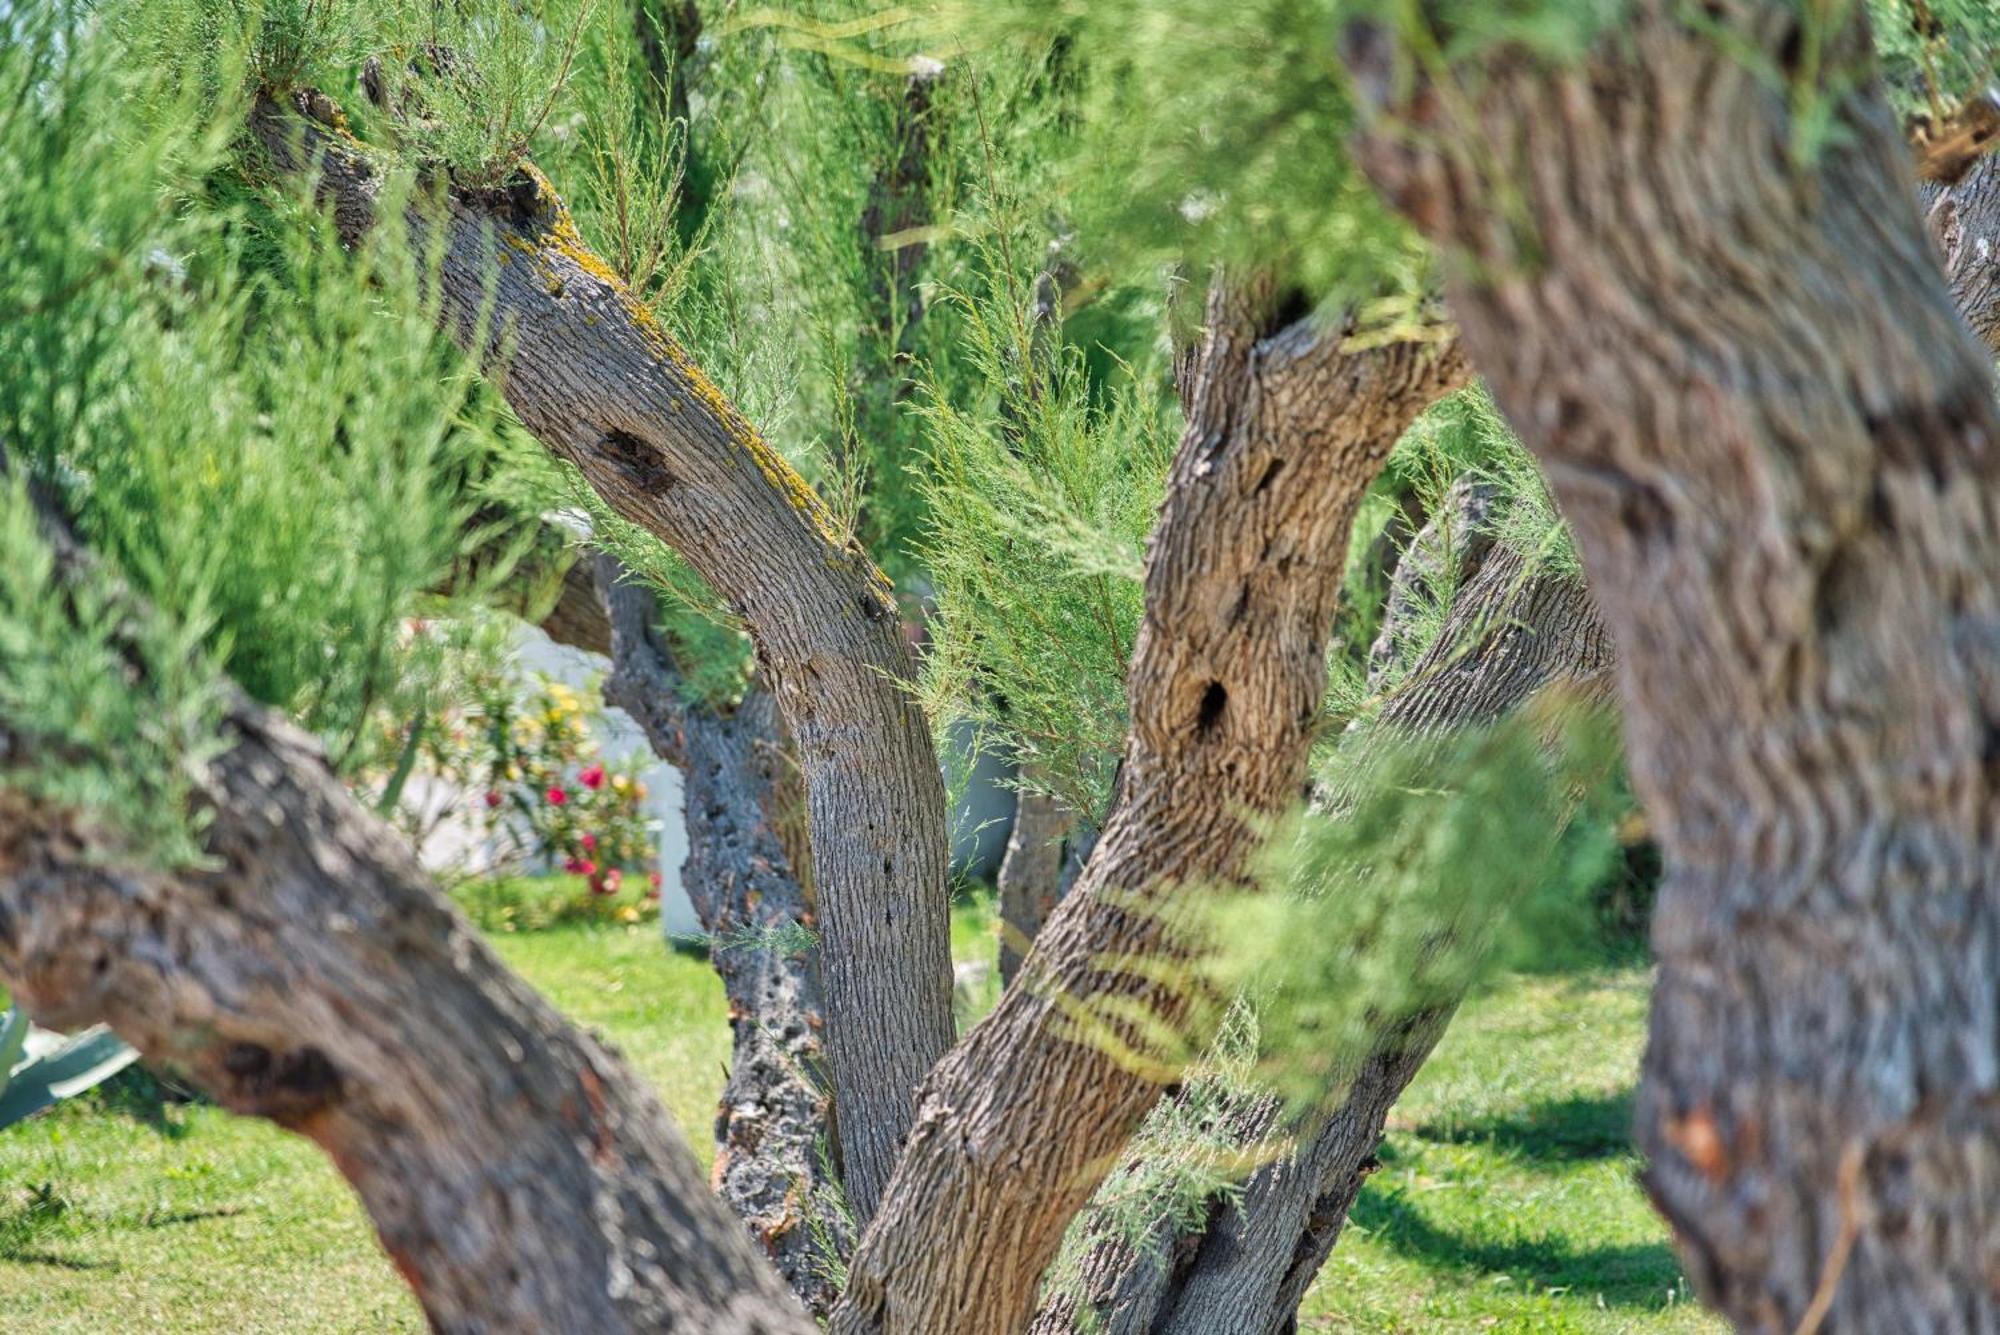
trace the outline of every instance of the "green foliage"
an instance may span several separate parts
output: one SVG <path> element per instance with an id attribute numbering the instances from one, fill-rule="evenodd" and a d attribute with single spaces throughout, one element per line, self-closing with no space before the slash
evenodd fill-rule
<path id="1" fill-rule="evenodd" d="M 186 768 L 203 760 L 221 673 L 321 733 L 337 765 L 352 765 L 372 716 L 407 673 L 399 654 L 405 620 L 466 545 L 467 493 L 495 424 L 437 334 L 411 259 L 388 237 L 354 255 L 342 254 L 314 209 L 279 198 L 254 211 L 216 204 L 242 103 L 204 104 L 123 60 L 119 37 L 94 22 L 63 23 L 14 10 L 0 16 L 0 104 L 18 111 L 0 123 L 0 167 L 15 185 L 1 197 L 0 358 L 0 436 L 18 480 L 0 507 L 0 690 L 10 721 L 44 739 L 43 762 L 12 778 L 63 799 L 107 809 L 139 840 L 178 860 Z M 73 600 L 56 589 L 20 480 L 34 481 L 73 522 L 96 564 Z M 172 114 L 131 116 L 131 103 L 173 107 Z"/>
<path id="2" fill-rule="evenodd" d="M 1094 397 L 1079 354 L 1065 347 L 1038 348 L 1031 311 L 958 297 L 969 362 L 982 374 L 987 393 L 969 406 L 957 406 L 933 386 L 920 409 L 927 437 L 922 492 L 930 520 L 921 552 L 932 582 L 935 609 L 923 680 L 926 707 L 941 728 L 967 721 L 979 727 L 983 744 L 1002 748 L 1075 812 L 1101 812 L 1124 731 L 1124 675 L 1141 613 L 1141 561 L 1173 448 L 1173 418 L 1151 381 L 1134 373 Z"/>
<path id="3" fill-rule="evenodd" d="M 1362 732 L 1360 745 L 1333 753 L 1321 781 L 1340 796 L 1337 816 L 1306 816 L 1270 843 L 1267 878 L 1281 892 L 1229 899 L 1219 910 L 1220 975 L 1257 998 L 1266 1079 L 1297 1102 L 1339 1099 L 1348 1073 L 1387 1026 L 1430 1007 L 1452 1004 L 1497 967 L 1529 959 L 1542 964 L 1594 948 L 1589 891 L 1600 880 L 1615 844 L 1616 734 L 1595 711 L 1576 712 L 1548 700 L 1502 722 L 1421 742 Z"/>
<path id="4" fill-rule="evenodd" d="M 1888 89 L 1899 110 L 1906 113 L 1949 114 L 1964 99 L 1991 85 L 2000 66 L 2000 8 L 1986 0 L 1868 0 L 1871 27 Z"/>

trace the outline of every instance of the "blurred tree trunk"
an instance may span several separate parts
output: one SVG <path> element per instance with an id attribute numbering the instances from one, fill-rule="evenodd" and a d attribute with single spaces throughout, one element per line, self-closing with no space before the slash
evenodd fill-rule
<path id="1" fill-rule="evenodd" d="M 1189 419 L 1148 556 L 1145 613 L 1128 680 L 1131 717 L 1118 798 L 1078 886 L 1059 906 L 999 1007 L 957 1046 L 925 1084 L 917 1122 L 879 1214 L 857 1248 L 834 1330 L 1016 1332 L 1030 1319 L 1038 1284 L 1067 1227 L 1185 1056 L 1175 1039 L 1202 1044 L 1215 1007 L 1186 969 L 1194 946 L 1176 926 L 1173 903 L 1185 886 L 1244 885 L 1267 818 L 1298 802 L 1325 677 L 1324 649 L 1355 507 L 1403 426 L 1461 376 L 1449 344 L 1407 341 L 1351 353 L 1342 328 L 1288 321 L 1268 284 L 1214 290 L 1206 332 L 1185 383 Z"/>
<path id="2" fill-rule="evenodd" d="M 578 469 L 614 510 L 676 548 L 745 621 L 799 754 L 809 810 L 829 1048 L 837 1094 L 844 1183 L 857 1221 L 869 1219 L 912 1118 L 915 1087 L 953 1040 L 944 787 L 927 724 L 908 689 L 914 665 L 888 585 L 858 545 L 840 535 L 820 498 L 752 428 L 578 236 L 561 202 L 540 174 L 525 166 L 502 186 L 483 190 L 439 181 L 403 217 L 419 249 L 436 249 L 441 324 L 485 361 L 523 425 Z M 336 109 L 322 95 L 300 90 L 287 107 L 261 103 L 253 127 L 278 169 L 296 174 L 316 166 L 318 191 L 350 243 L 375 225 L 380 170 L 336 129 Z"/>
<path id="3" fill-rule="evenodd" d="M 62 1029 L 106 1022 L 151 1061 L 181 1073 L 231 1111 L 265 1118 L 318 1142 L 354 1189 L 434 1328 L 445 1331 L 645 1331 L 810 1332 L 815 1327 L 711 1192 L 659 1102 L 616 1056 L 567 1023 L 506 968 L 421 871 L 406 843 L 363 808 L 329 771 L 316 744 L 274 713 L 235 693 L 226 700 L 216 756 L 192 778 L 206 864 L 173 872 L 135 863 L 115 832 L 79 812 L 0 784 L 0 979 L 36 1020 Z M 73 587 L 89 576 L 89 558 L 51 518 L 59 579 Z M 42 742 L 0 720 L 0 764 L 32 754 Z"/>
<path id="4" fill-rule="evenodd" d="M 2000 1208 L 1990 1184 L 2000 1156 L 2000 888 L 1994 871 L 2000 815 L 2000 426 L 1989 354 L 1967 334 L 1923 232 L 1907 145 L 1875 86 L 1861 10 L 1737 0 L 1696 26 L 1681 6 L 1650 0 L 1565 66 L 1493 42 L 1451 100 L 1420 84 L 1380 112 L 1400 122 L 1363 145 L 1384 192 L 1445 247 L 1449 292 L 1467 344 L 1503 410 L 1544 461 L 1616 642 L 1631 771 L 1667 859 L 1652 937 L 1660 968 L 1636 1116 L 1649 1193 L 1671 1223 L 1694 1286 L 1741 1329 L 1764 1331 L 1977 1331 L 2000 1326 Z M 1385 103 L 1400 83 L 1391 43 L 1363 29 L 1350 50 L 1369 95 Z"/>
<path id="5" fill-rule="evenodd" d="M 995 881 L 1002 928 L 999 963 L 1003 985 L 1012 982 L 1027 951 L 1062 892 L 1066 836 L 1072 823 L 1057 799 L 1031 786 L 1033 774 L 1023 773 L 1004 857 Z"/>
<path id="6" fill-rule="evenodd" d="M 755 684 L 727 711 L 687 699 L 675 659 L 659 632 L 656 598 L 612 556 L 599 553 L 593 560 L 596 591 L 609 622 L 613 668 L 604 686 L 606 700 L 639 721 L 655 753 L 682 772 L 688 846 L 681 882 L 710 941 L 711 959 L 724 984 L 735 1047 L 716 1122 L 717 1156 L 711 1180 L 811 1311 L 823 1314 L 836 1296 L 832 1278 L 850 1245 L 833 1170 L 832 1100 L 820 1034 L 824 1028 L 810 894 L 795 874 L 784 840 L 786 780 L 792 767 L 775 700 Z"/>

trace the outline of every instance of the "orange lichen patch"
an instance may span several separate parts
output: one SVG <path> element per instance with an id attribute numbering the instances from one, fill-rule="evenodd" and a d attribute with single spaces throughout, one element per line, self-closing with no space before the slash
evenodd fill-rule
<path id="1" fill-rule="evenodd" d="M 1709 1108 L 1704 1104 L 1683 1117 L 1668 1118 L 1663 1129 L 1667 1142 L 1706 1179 L 1713 1184 L 1719 1184 L 1729 1177 L 1731 1166 L 1731 1157 L 1728 1146 Z"/>

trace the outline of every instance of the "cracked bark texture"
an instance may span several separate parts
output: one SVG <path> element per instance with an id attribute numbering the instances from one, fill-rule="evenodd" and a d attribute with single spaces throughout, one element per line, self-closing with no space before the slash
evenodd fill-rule
<path id="1" fill-rule="evenodd" d="M 813 917 L 809 893 L 794 873 L 781 834 L 787 759 L 781 720 L 772 695 L 754 686 L 727 711 L 684 700 L 680 672 L 659 631 L 656 597 L 607 553 L 588 561 L 610 630 L 613 668 L 604 685 L 605 698 L 641 724 L 655 753 L 682 773 L 688 844 L 681 882 L 710 941 L 711 960 L 724 985 L 734 1043 L 730 1070 L 718 1109 L 712 1186 L 746 1224 L 793 1290 L 813 1313 L 824 1313 L 837 1295 L 831 1276 L 851 1243 L 838 1207 L 838 1187 L 830 1175 L 832 1112 L 821 1034 L 824 1025 L 817 965 L 810 939 Z"/>
<path id="2" fill-rule="evenodd" d="M 1499 43 L 1482 49 L 1467 101 L 1450 104 L 1426 87 L 1385 112 L 1404 122 L 1361 146 L 1383 190 L 1444 247 L 1449 294 L 1464 340 L 1509 420 L 1542 458 L 1615 641 L 1631 771 L 1668 863 L 1652 929 L 1659 974 L 1636 1114 L 1648 1185 L 1701 1297 L 1746 1331 L 1972 1332 L 2000 1327 L 2000 1004 L 1995 859 L 2000 744 L 2000 427 L 1990 359 L 1959 319 L 1923 227 L 1906 146 L 1873 81 L 1860 10 L 1810 11 L 1776 0 L 1708 4 L 1729 41 L 1665 0 L 1647 0 L 1571 65 L 1557 67 Z M 1799 80 L 1808 19 L 1832 134 L 1803 144 L 1783 88 L 1753 72 L 1763 61 Z M 1370 97 L 1385 102 L 1394 83 L 1381 34 L 1359 33 L 1350 53 Z"/>
<path id="3" fill-rule="evenodd" d="M 1942 260 L 1952 299 L 1970 329 L 1990 350 L 2000 343 L 2000 158 L 1989 155 L 1979 158 L 1956 184 L 1923 186 L 1926 226 Z"/>
<path id="4" fill-rule="evenodd" d="M 436 265 L 441 324 L 484 363 L 524 426 L 557 455 L 575 464 L 615 511 L 673 546 L 743 618 L 798 753 L 807 795 L 830 1054 L 836 1090 L 844 1181 L 857 1220 L 869 1219 L 911 1120 L 915 1087 L 952 1042 L 945 794 L 928 727 L 909 690 L 914 667 L 886 581 L 857 546 L 834 531 L 829 510 L 583 243 L 549 184 L 526 164 L 502 187 L 474 190 L 433 178 L 403 217 L 416 248 Z M 300 90 L 285 109 L 268 100 L 257 108 L 253 129 L 282 172 L 317 171 L 318 189 L 344 239 L 355 242 L 374 225 L 384 169 L 338 129 L 338 115 L 323 96 Z"/>
<path id="5" fill-rule="evenodd" d="M 879 1214 L 861 1240 L 832 1329 L 843 1332 L 1017 1332 L 1030 1319 L 1039 1281 L 1071 1220 L 1177 1068 L 1178 1053 L 1153 1041 L 1162 1029 L 1202 1043 L 1201 1014 L 1185 972 L 1190 943 L 1171 929 L 1173 904 L 1204 885 L 1243 885 L 1266 818 L 1298 801 L 1325 678 L 1324 649 L 1355 506 L 1405 424 L 1463 373 L 1449 345 L 1410 342 L 1348 352 L 1341 330 L 1275 320 L 1279 303 L 1258 283 L 1212 293 L 1207 327 L 1186 385 L 1187 423 L 1147 562 L 1145 609 L 1129 676 L 1130 724 L 1114 808 L 1077 886 L 1058 906 L 1012 987 L 924 1085 L 917 1122 Z"/>
<path id="6" fill-rule="evenodd" d="M 1456 999 L 1393 1018 L 1329 1097 L 1328 1111 L 1303 1125 L 1287 1128 L 1276 1099 L 1259 1098 L 1240 1111 L 1236 1137 L 1245 1149 L 1291 1134 L 1296 1146 L 1249 1176 L 1236 1203 L 1219 1206 L 1201 1230 L 1181 1235 L 1162 1225 L 1142 1248 L 1108 1235 L 1087 1250 L 1075 1290 L 1052 1295 L 1029 1329 L 1040 1335 L 1090 1330 L 1112 1335 L 1226 1331 L 1270 1335 L 1295 1329 L 1297 1307 L 1329 1255 L 1375 1159 L 1387 1114 L 1437 1043 L 1456 1008 Z M 1608 697 L 1613 653 L 1580 578 L 1538 567 L 1469 527 L 1492 501 L 1470 480 L 1413 540 L 1398 570 L 1436 581 L 1449 560 L 1460 586 L 1444 625 L 1373 720 L 1344 742 L 1363 753 L 1392 739 L 1437 738 L 1506 716 L 1548 688 L 1565 689 L 1579 707 L 1596 707 Z M 1398 578 L 1405 597 L 1391 599 L 1383 638 L 1405 643 L 1416 602 Z M 1337 799 L 1322 818 L 1340 819 Z"/>
<path id="7" fill-rule="evenodd" d="M 810 1332 L 814 1326 L 705 1183 L 664 1108 L 614 1053 L 571 1026 L 508 969 L 422 873 L 407 845 L 341 787 L 314 742 L 275 713 L 231 692 L 215 757 L 193 783 L 207 865 L 169 873 L 135 861 L 112 829 L 0 781 L 0 979 L 39 1022 L 61 1029 L 106 1022 L 150 1061 L 181 1072 L 230 1111 L 268 1119 L 317 1142 L 352 1185 L 435 1330 L 456 1332 L 697 1329 L 733 1332 Z M 0 720 L 0 770 L 19 763 L 42 743 Z M 77 581 L 89 559 L 53 526 L 60 579 Z"/>

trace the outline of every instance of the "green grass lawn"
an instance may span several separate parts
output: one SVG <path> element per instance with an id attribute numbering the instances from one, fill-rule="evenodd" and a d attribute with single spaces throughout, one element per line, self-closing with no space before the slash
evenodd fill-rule
<path id="1" fill-rule="evenodd" d="M 1692 1307 L 1658 1224 L 1634 1185 L 1623 1125 L 1643 1027 L 1645 973 L 1635 969 L 1509 979 L 1470 1006 L 1399 1109 L 1388 1146 L 1337 1253 L 1307 1303 L 1304 1328 L 1319 1331 L 1688 1331 L 1720 1329 Z M 161 1100 L 151 1078 L 133 1071 L 108 1088 L 0 1133 L 0 1332 L 308 1332 L 421 1330 L 422 1324 L 346 1187 L 312 1146 L 275 1129 L 199 1105 Z M 568 925 L 496 936 L 498 950 L 567 1014 L 609 1039 L 659 1092 L 704 1161 L 729 1046 L 720 987 L 702 959 L 663 950 L 652 927 Z M 991 917 L 982 909 L 960 915 L 953 943 L 969 959 L 991 949 Z"/>

